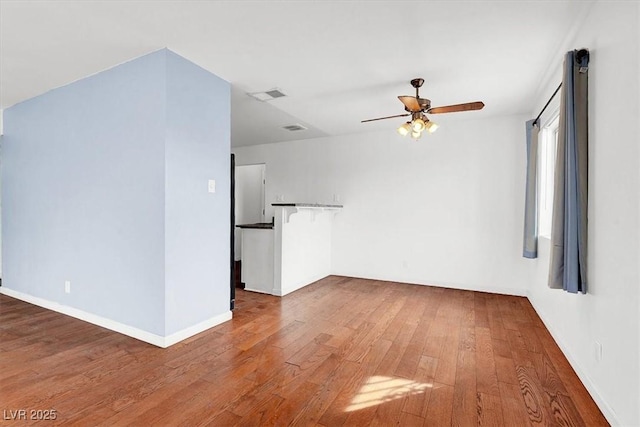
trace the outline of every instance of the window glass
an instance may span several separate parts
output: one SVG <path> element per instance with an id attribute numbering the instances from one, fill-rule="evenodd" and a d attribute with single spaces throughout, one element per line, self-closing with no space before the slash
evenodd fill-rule
<path id="1" fill-rule="evenodd" d="M 553 186 L 554 177 L 559 121 L 559 117 L 556 113 L 553 118 L 543 127 L 540 135 L 539 146 L 539 169 L 538 174 L 539 178 L 538 209 L 538 235 L 549 238 L 551 233 L 551 223 L 553 204 Z"/>

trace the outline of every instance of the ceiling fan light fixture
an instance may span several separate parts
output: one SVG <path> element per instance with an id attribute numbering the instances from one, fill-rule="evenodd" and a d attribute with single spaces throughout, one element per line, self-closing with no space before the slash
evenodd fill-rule
<path id="1" fill-rule="evenodd" d="M 424 120 L 420 118 L 417 118 L 411 122 L 411 129 L 415 132 L 421 133 L 424 130 L 426 125 Z"/>
<path id="2" fill-rule="evenodd" d="M 405 124 L 401 125 L 397 130 L 400 135 L 405 136 L 410 133 L 412 138 L 416 139 L 420 138 L 423 131 L 431 133 L 435 132 L 439 128 L 438 124 L 430 121 L 426 115 L 467 111 L 480 110 L 485 106 L 482 101 L 478 101 L 438 107 L 431 107 L 431 100 L 424 98 L 420 98 L 419 89 L 425 81 L 421 78 L 416 78 L 410 81 L 416 92 L 414 96 L 398 96 L 398 98 L 403 105 L 406 113 L 364 120 L 361 121 L 362 123 L 401 117 L 411 116 L 411 120 Z"/>
<path id="3" fill-rule="evenodd" d="M 397 129 L 398 133 L 402 136 L 406 136 L 411 131 L 411 127 L 410 122 L 407 122 L 402 125 Z"/>

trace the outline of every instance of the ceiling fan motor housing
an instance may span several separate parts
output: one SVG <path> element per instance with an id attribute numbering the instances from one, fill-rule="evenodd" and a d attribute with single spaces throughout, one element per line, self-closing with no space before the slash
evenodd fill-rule
<path id="1" fill-rule="evenodd" d="M 424 81 L 424 79 L 420 78 L 416 78 L 410 81 L 410 82 L 413 87 L 417 89 L 421 87 L 423 85 Z"/>
<path id="2" fill-rule="evenodd" d="M 423 85 L 424 81 L 424 79 L 420 78 L 415 78 L 410 81 L 411 85 L 416 89 L 416 93 L 415 97 L 421 109 L 420 111 L 424 111 L 428 109 L 428 107 L 429 109 L 431 104 L 429 99 L 420 98 L 419 93 L 419 88 Z M 416 111 L 412 111 L 408 110 L 413 113 Z"/>
<path id="3" fill-rule="evenodd" d="M 422 112 L 428 110 L 431 106 L 431 102 L 429 99 L 421 98 L 416 98 L 416 99 L 420 107 L 420 110 L 415 110 L 409 109 L 406 105 L 404 110 L 410 113 Z"/>

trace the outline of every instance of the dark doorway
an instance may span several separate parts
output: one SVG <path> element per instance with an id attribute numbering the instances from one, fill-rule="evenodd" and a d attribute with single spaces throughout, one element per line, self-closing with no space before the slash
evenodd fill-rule
<path id="1" fill-rule="evenodd" d="M 232 311 L 235 307 L 235 254 L 234 249 L 235 251 L 235 156 L 232 152 L 230 160 L 230 199 L 231 197 L 230 206 L 230 308 Z"/>

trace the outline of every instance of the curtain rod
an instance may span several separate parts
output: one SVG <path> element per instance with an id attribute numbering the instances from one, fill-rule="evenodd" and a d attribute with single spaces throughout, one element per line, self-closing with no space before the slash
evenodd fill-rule
<path id="1" fill-rule="evenodd" d="M 562 85 L 562 81 L 542 109 L 534 121 L 532 125 L 538 124 L 541 116 L 549 105 L 560 89 Z M 584 56 L 587 56 L 587 62 L 588 60 L 589 51 L 586 49 L 581 49 L 576 51 L 576 62 L 580 62 Z"/>
<path id="2" fill-rule="evenodd" d="M 534 126 L 538 123 L 541 116 L 556 95 L 560 89 L 562 85 L 562 83 L 561 82 L 549 99 L 538 115 L 534 121 L 532 125 Z"/>

